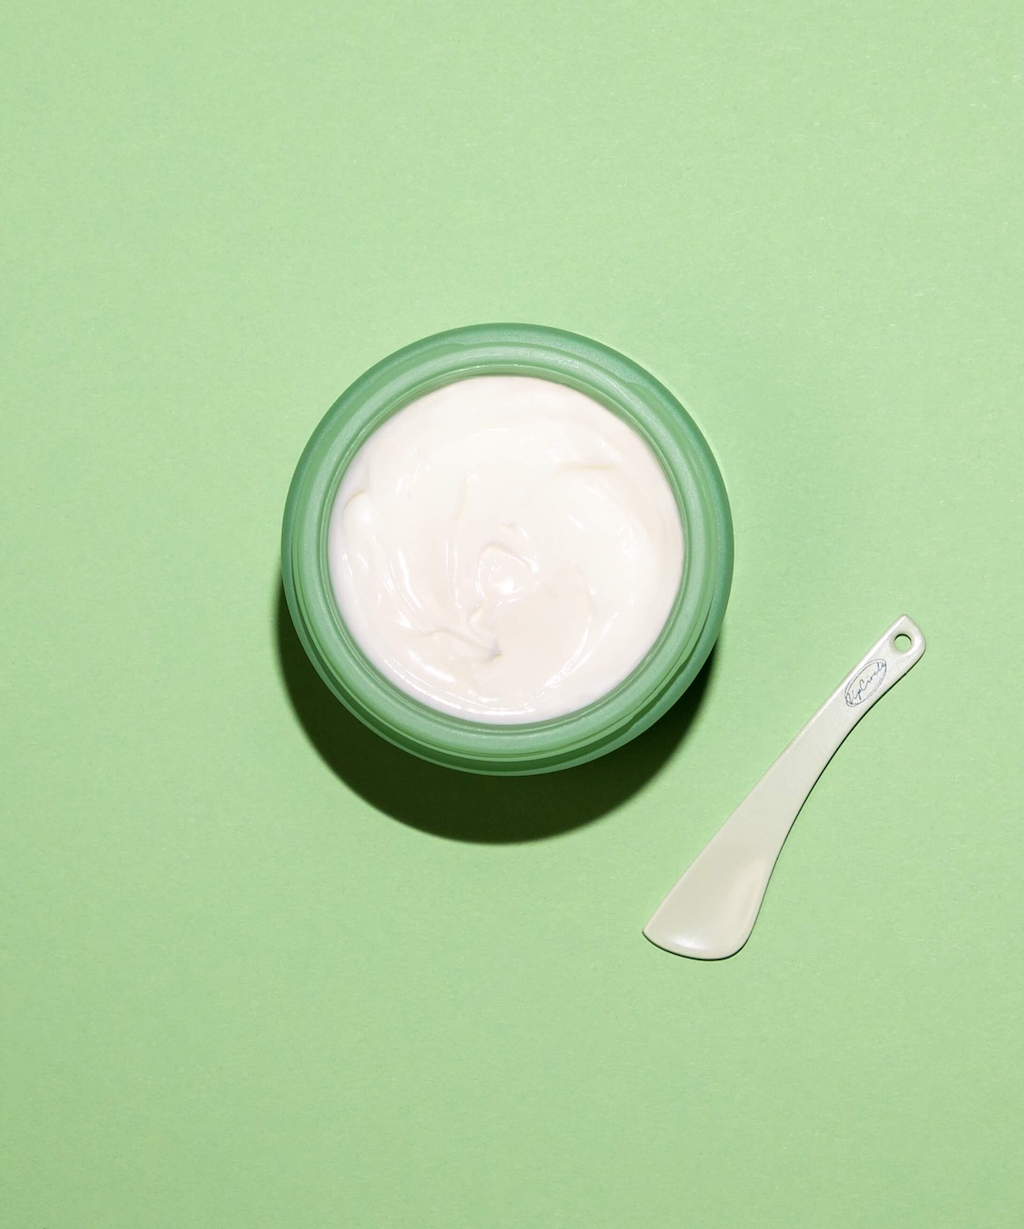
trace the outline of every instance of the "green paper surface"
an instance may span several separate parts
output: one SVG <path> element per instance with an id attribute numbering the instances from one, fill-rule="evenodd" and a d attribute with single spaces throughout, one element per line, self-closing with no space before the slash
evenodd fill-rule
<path id="1" fill-rule="evenodd" d="M 43 5 L 14 0 L 0 15 L 2 514 L 0 1222 L 4 1229 L 332 1227 L 643 1229 L 650 1227 L 1018 1227 L 1024 1218 L 1021 733 L 1024 230 L 1024 13 L 1020 6 L 567 3 Z M 653 731 L 600 763 L 549 778 L 478 781 L 413 762 L 353 725 L 311 672 L 280 605 L 279 520 L 291 472 L 312 428 L 348 382 L 394 348 L 444 328 L 496 319 L 546 323 L 596 337 L 653 370 L 692 411 L 723 466 L 736 523 L 736 579 L 721 641 L 698 685 Z M 925 630 L 929 653 L 854 732 L 813 792 L 786 846 L 749 945 L 720 965 L 669 957 L 639 933 L 663 894 L 816 706 L 901 612 Z"/>

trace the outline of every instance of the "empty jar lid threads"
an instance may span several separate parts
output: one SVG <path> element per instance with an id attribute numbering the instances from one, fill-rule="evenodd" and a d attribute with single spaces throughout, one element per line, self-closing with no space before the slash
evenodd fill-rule
<path id="1" fill-rule="evenodd" d="M 707 444 L 686 412 L 654 378 L 621 355 L 585 338 L 539 326 L 473 326 L 428 338 L 390 356 L 356 381 L 321 421 L 298 464 L 286 507 L 282 547 L 284 588 L 300 639 L 324 680 L 352 712 L 391 742 L 434 762 L 471 771 L 502 774 L 539 773 L 583 762 L 619 746 L 656 720 L 683 693 L 708 655 L 720 628 L 731 579 L 732 533 L 724 484 Z"/>

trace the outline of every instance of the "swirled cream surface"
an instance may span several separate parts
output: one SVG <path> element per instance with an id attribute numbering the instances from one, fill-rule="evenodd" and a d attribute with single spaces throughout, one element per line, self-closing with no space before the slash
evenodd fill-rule
<path id="1" fill-rule="evenodd" d="M 645 441 L 621 419 L 583 393 L 553 381 L 521 376 L 481 376 L 458 381 L 416 400 L 387 420 L 364 444 L 344 474 L 332 512 L 329 533 L 329 570 L 342 617 L 364 654 L 397 686 L 436 709 L 481 722 L 525 723 L 570 713 L 603 696 L 629 675 L 653 646 L 670 612 L 681 581 L 684 541 L 677 504 L 662 469 Z"/>

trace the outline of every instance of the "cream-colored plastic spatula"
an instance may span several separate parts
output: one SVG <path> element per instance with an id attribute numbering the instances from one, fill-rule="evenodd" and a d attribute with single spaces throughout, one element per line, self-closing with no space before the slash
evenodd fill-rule
<path id="1" fill-rule="evenodd" d="M 667 951 L 701 959 L 718 959 L 734 955 L 748 939 L 759 911 L 777 857 L 803 803 L 828 762 L 858 720 L 921 658 L 927 645 L 921 630 L 905 615 L 897 620 L 797 735 L 675 885 L 643 929 L 647 938 Z"/>

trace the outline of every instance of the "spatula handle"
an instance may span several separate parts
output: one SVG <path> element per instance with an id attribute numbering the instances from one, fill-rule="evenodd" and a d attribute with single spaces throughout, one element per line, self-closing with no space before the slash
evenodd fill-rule
<path id="1" fill-rule="evenodd" d="M 751 932 L 782 845 L 804 801 L 830 759 L 857 722 L 923 655 L 927 643 L 921 631 L 909 617 L 903 616 L 890 627 L 791 742 L 672 889 L 644 928 L 645 936 L 668 951 L 703 959 L 718 959 L 732 955 L 742 947 Z"/>

